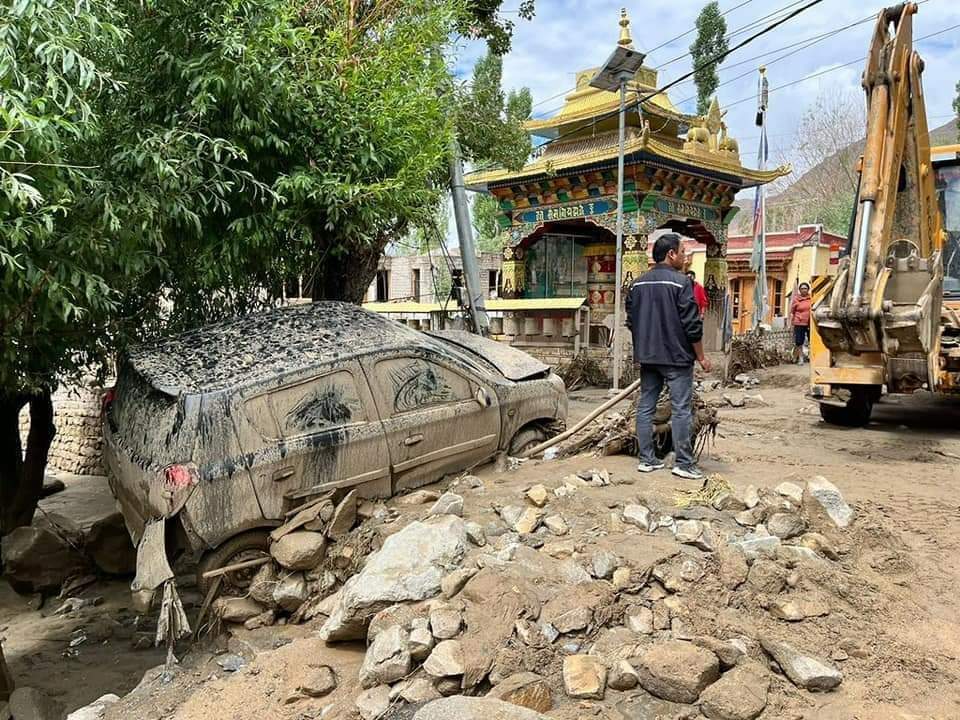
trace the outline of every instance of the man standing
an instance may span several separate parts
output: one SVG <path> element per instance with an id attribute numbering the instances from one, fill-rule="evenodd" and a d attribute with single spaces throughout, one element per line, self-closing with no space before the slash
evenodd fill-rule
<path id="1" fill-rule="evenodd" d="M 794 332 L 794 339 L 793 362 L 798 363 L 802 362 L 804 345 L 809 338 L 809 331 L 811 304 L 810 287 L 808 283 L 804 282 L 799 285 L 798 292 L 791 297 L 790 314 L 791 322 Z"/>
<path id="2" fill-rule="evenodd" d="M 692 284 L 695 300 L 700 312 L 700 316 L 702 319 L 709 305 L 707 293 L 703 285 L 697 282 L 695 272 L 689 269 L 686 273 Z"/>
<path id="3" fill-rule="evenodd" d="M 704 353 L 702 345 L 703 325 L 690 280 L 682 274 L 684 258 L 679 235 L 671 233 L 657 238 L 653 251 L 654 266 L 631 286 L 626 301 L 626 314 L 633 341 L 634 362 L 641 365 L 641 396 L 637 411 L 636 424 L 639 449 L 639 472 L 650 472 L 664 468 L 664 464 L 656 459 L 653 444 L 653 419 L 664 382 L 668 386 L 672 408 L 671 428 L 675 457 L 673 475 L 692 480 L 702 479 L 703 475 L 696 465 L 692 444 L 692 424 L 693 365 L 696 360 L 706 372 L 710 371 L 711 363 Z"/>

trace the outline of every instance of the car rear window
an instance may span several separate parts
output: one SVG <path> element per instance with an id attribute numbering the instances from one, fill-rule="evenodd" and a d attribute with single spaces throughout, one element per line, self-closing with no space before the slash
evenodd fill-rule
<path id="1" fill-rule="evenodd" d="M 193 447 L 194 422 L 188 418 L 187 404 L 181 399 L 159 391 L 147 383 L 134 369 L 127 365 L 122 367 L 118 375 L 114 398 L 109 411 L 111 430 L 121 446 L 139 463 L 160 468 L 175 462 L 185 462 L 190 460 Z"/>

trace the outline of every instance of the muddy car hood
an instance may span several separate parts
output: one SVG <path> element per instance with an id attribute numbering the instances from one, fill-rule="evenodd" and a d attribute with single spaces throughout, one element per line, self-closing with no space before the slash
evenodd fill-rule
<path id="1" fill-rule="evenodd" d="M 509 380 L 519 381 L 546 376 L 550 371 L 550 367 L 526 353 L 504 344 L 463 331 L 439 331 L 427 333 L 433 337 L 457 346 L 481 357 L 492 365 Z"/>

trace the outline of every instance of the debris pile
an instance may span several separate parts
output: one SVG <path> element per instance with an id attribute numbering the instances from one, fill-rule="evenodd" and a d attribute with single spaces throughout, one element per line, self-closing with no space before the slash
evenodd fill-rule
<path id="1" fill-rule="evenodd" d="M 803 487 L 786 482 L 773 489 L 733 488 L 716 476 L 677 506 L 641 498 L 615 506 L 608 531 L 589 544 L 571 535 L 569 496 L 588 495 L 610 484 L 609 472 L 597 469 L 569 477 L 551 487 L 542 483 L 526 488 L 516 504 L 494 507 L 498 520 L 482 527 L 462 520 L 463 499 L 450 491 L 436 500 L 428 516 L 390 536 L 362 569 L 314 611 L 325 618 L 319 632 L 329 642 L 366 638 L 367 648 L 358 678 L 361 689 L 354 706 L 363 720 L 388 719 L 407 705 L 423 706 L 413 718 L 494 716 L 536 718 L 563 704 L 603 701 L 611 693 L 641 689 L 670 712 L 695 707 L 709 719 L 752 720 L 769 708 L 778 718 L 799 690 L 822 693 L 838 686 L 844 677 L 828 646 L 837 640 L 817 625 L 843 603 L 843 533 L 854 517 L 835 485 L 816 477 Z M 642 535 L 664 548 L 653 563 L 639 567 L 598 540 L 603 537 Z"/>
<path id="2" fill-rule="evenodd" d="M 765 334 L 762 329 L 733 337 L 727 364 L 727 380 L 732 381 L 736 376 L 754 370 L 779 365 L 784 360 L 781 350 L 772 344 L 764 337 Z"/>
<path id="3" fill-rule="evenodd" d="M 584 352 L 581 352 L 557 368 L 557 373 L 563 380 L 568 393 L 586 386 L 605 386 L 608 382 L 608 376 L 601 363 Z"/>
<path id="4" fill-rule="evenodd" d="M 381 503 L 361 501 L 354 490 L 345 494 L 332 492 L 308 502 L 288 514 L 288 521 L 269 534 L 269 552 L 252 559 L 243 559 L 234 565 L 212 571 L 207 592 L 215 619 L 227 623 L 242 623 L 248 629 L 270 626 L 282 618 L 294 623 L 313 618 L 324 600 L 357 573 L 369 554 L 380 546 L 380 536 L 374 524 L 357 523 L 371 518 L 390 523 L 397 517 Z"/>
<path id="5" fill-rule="evenodd" d="M 637 455 L 636 430 L 636 398 L 627 412 L 620 411 L 610 413 L 603 418 L 591 424 L 559 445 L 550 457 L 567 457 L 590 451 L 599 456 L 623 454 Z M 694 392 L 694 422 L 693 433 L 695 450 L 698 457 L 715 435 L 719 422 L 718 412 L 701 398 L 700 393 Z M 670 426 L 672 411 L 668 393 L 665 389 L 659 400 L 654 417 L 655 450 L 660 458 L 672 450 Z"/>

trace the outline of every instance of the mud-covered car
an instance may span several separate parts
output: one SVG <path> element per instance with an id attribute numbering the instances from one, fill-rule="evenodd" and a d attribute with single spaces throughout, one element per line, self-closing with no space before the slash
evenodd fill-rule
<path id="1" fill-rule="evenodd" d="M 245 559 L 267 546 L 267 532 L 292 509 L 332 489 L 356 488 L 363 497 L 382 497 L 431 482 L 484 461 L 503 451 L 515 453 L 545 438 L 550 428 L 566 419 L 567 401 L 563 381 L 541 362 L 513 348 L 463 332 L 425 334 L 348 303 L 319 302 L 223 322 L 131 350 L 120 362 L 116 386 L 108 396 L 104 414 L 105 457 L 110 483 L 139 552 L 137 587 L 148 592 L 158 586 L 157 573 L 168 575 L 166 558 L 185 550 L 201 556 L 201 572 Z"/>

